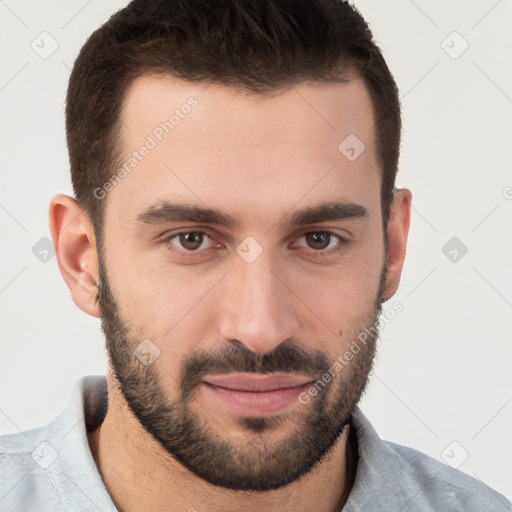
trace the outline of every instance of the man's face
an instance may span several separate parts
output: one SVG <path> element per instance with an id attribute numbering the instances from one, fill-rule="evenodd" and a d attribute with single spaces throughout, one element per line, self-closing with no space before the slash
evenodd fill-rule
<path id="1" fill-rule="evenodd" d="M 363 392 L 374 356 L 374 336 L 361 343 L 357 338 L 377 321 L 385 276 L 385 253 L 380 200 L 380 183 L 371 100 L 363 81 L 356 78 L 344 84 L 303 83 L 273 98 L 249 96 L 224 86 L 181 82 L 169 77 L 142 77 L 133 82 L 124 101 L 122 136 L 128 172 L 120 174 L 108 191 L 101 258 L 100 307 L 111 363 L 126 402 L 146 430 L 177 460 L 210 483 L 234 489 L 266 490 L 285 486 L 310 470 L 335 443 Z M 308 390 L 326 374 L 330 375 L 312 394 Z M 355 356 L 348 362 L 343 355 L 352 350 Z"/>

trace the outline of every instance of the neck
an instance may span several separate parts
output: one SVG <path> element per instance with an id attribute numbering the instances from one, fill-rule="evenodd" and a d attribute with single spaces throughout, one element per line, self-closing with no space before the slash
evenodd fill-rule
<path id="1" fill-rule="evenodd" d="M 267 492 L 233 491 L 214 486 L 195 476 L 165 451 L 143 428 L 131 412 L 120 392 L 113 376 L 108 374 L 109 409 L 103 423 L 88 435 L 92 454 L 108 491 L 115 505 L 120 512 L 151 510 L 166 511 L 211 512 L 221 510 L 243 510 L 249 512 L 271 511 L 287 512 L 296 511 L 299 503 L 304 510 L 314 510 L 320 512 L 339 512 L 347 500 L 355 473 L 355 448 L 349 440 L 349 426 L 345 429 L 327 455 L 306 475 L 285 487 Z"/>

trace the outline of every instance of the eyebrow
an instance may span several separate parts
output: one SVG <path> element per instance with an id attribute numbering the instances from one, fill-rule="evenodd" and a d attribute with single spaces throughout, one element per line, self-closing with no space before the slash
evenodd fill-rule
<path id="1" fill-rule="evenodd" d="M 222 225 L 232 229 L 240 228 L 242 224 L 240 218 L 226 213 L 218 209 L 200 207 L 182 203 L 175 203 L 168 201 L 163 201 L 149 207 L 137 215 L 135 219 L 136 223 L 144 226 L 172 222 L 189 222 L 218 225 Z M 292 228 L 320 222 L 368 218 L 368 210 L 361 205 L 342 201 L 334 201 L 311 206 L 296 211 L 283 217 Z"/>

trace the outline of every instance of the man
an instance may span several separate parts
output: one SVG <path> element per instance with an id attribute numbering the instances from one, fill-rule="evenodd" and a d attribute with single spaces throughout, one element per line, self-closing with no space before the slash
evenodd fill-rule
<path id="1" fill-rule="evenodd" d="M 395 188 L 400 139 L 400 110 L 396 85 L 362 17 L 344 1 L 134 1 L 91 35 L 75 63 L 68 88 L 66 122 L 75 198 L 58 194 L 50 204 L 50 225 L 60 270 L 78 308 L 101 319 L 110 361 L 107 378 L 87 377 L 79 381 L 62 413 L 49 426 L 1 439 L 1 510 L 242 511 L 511 510 L 506 499 L 481 483 L 414 450 L 381 441 L 357 406 L 373 364 L 379 314 L 398 287 L 406 250 L 411 204 L 410 191 Z"/>

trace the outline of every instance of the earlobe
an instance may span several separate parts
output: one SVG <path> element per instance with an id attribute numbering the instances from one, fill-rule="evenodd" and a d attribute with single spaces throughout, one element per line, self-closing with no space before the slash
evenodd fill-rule
<path id="1" fill-rule="evenodd" d="M 49 225 L 56 253 L 59 269 L 71 293 L 72 298 L 76 305 L 85 312 L 96 317 L 100 317 L 100 311 L 96 300 L 98 289 L 98 263 L 94 230 L 88 215 L 74 198 L 60 193 L 51 200 L 49 208 Z"/>
<path id="2" fill-rule="evenodd" d="M 398 189 L 395 193 L 387 228 L 388 238 L 388 246 L 386 256 L 387 269 L 386 284 L 383 297 L 383 302 L 390 299 L 397 291 L 399 284 L 406 252 L 408 234 L 410 225 L 410 215 L 412 196 L 411 192 L 407 189 Z"/>

